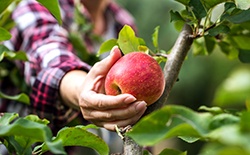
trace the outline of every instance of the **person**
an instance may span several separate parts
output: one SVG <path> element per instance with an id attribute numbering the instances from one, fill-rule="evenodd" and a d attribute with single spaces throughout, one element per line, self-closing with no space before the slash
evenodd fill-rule
<path id="1" fill-rule="evenodd" d="M 4 43 L 9 49 L 16 51 L 26 51 L 29 61 L 23 62 L 18 62 L 17 65 L 31 89 L 30 94 L 30 106 L 26 109 L 24 104 L 6 104 L 6 101 L 0 102 L 0 111 L 14 111 L 36 114 L 41 118 L 45 118 L 49 120 L 51 129 L 55 133 L 64 126 L 76 118 L 80 118 L 83 124 L 93 123 L 110 131 L 115 131 L 115 126 L 122 127 L 133 124 L 138 121 L 145 111 L 147 107 L 145 101 L 137 101 L 135 97 L 129 94 L 122 94 L 115 96 L 106 95 L 104 89 L 104 82 L 106 74 L 112 66 L 122 55 L 118 47 L 114 46 L 109 55 L 92 66 L 81 60 L 76 54 L 72 44 L 68 38 L 69 31 L 74 27 L 74 9 L 78 3 L 72 0 L 59 0 L 63 24 L 60 26 L 57 21 L 49 11 L 35 0 L 28 0 L 20 2 L 13 12 L 12 17 L 16 24 L 14 28 L 11 30 L 12 38 Z M 136 30 L 133 17 L 124 9 L 115 2 L 111 0 L 80 0 L 82 17 L 85 18 L 87 22 L 92 24 L 92 29 L 88 32 L 82 35 L 89 53 L 96 52 L 100 44 L 91 39 L 90 34 L 97 35 L 105 39 L 116 38 L 118 33 L 125 24 L 129 25 Z"/>

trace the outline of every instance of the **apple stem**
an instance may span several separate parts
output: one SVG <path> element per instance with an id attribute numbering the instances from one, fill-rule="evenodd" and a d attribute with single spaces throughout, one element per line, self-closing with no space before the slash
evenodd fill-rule
<path id="1" fill-rule="evenodd" d="M 167 58 L 168 58 L 166 63 L 164 67 L 165 83 L 165 88 L 163 93 L 159 100 L 155 103 L 149 106 L 147 110 L 144 115 L 144 116 L 160 108 L 166 104 L 170 92 L 173 86 L 178 79 L 179 72 L 184 61 L 187 55 L 187 54 L 191 47 L 193 42 L 192 31 L 191 27 L 189 25 L 185 24 L 174 45 L 171 52 L 170 53 Z M 133 155 L 135 154 L 140 155 L 142 154 L 142 150 L 143 148 L 139 146 L 129 137 L 125 136 L 124 143 L 124 155 Z"/>

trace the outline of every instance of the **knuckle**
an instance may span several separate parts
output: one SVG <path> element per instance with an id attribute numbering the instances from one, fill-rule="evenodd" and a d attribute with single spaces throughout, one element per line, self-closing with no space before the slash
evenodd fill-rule
<path id="1" fill-rule="evenodd" d="M 113 118 L 113 117 L 112 113 L 109 113 L 109 112 L 105 114 L 105 118 L 109 120 Z"/>

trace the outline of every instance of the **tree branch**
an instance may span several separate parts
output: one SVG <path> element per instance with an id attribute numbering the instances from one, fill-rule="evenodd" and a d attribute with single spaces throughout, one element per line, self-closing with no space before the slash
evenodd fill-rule
<path id="1" fill-rule="evenodd" d="M 165 83 L 165 89 L 163 94 L 159 100 L 155 103 L 148 107 L 147 112 L 143 115 L 147 115 L 155 110 L 160 108 L 166 104 L 170 92 L 173 86 L 177 80 L 178 78 L 179 72 L 187 54 L 190 49 L 193 42 L 192 31 L 191 27 L 190 26 L 186 24 L 183 28 L 176 41 L 173 47 L 171 52 L 168 56 L 168 57 L 167 61 L 164 67 Z M 124 155 L 136 155 L 134 154 L 141 155 L 142 153 L 142 147 L 137 144 L 130 138 L 126 136 L 125 135 L 124 144 Z"/>
<path id="2" fill-rule="evenodd" d="M 173 47 L 171 52 L 168 56 L 167 62 L 166 63 L 164 67 L 165 83 L 165 89 L 163 94 L 159 100 L 155 103 L 148 107 L 148 111 L 147 109 L 145 116 L 146 115 L 152 112 L 157 109 L 161 108 L 163 106 L 167 103 L 167 100 L 171 90 L 172 90 L 173 86 L 177 80 L 182 65 L 186 57 L 188 52 L 190 49 L 193 42 L 192 31 L 191 27 L 190 26 L 186 24 L 183 28 L 176 41 Z"/>

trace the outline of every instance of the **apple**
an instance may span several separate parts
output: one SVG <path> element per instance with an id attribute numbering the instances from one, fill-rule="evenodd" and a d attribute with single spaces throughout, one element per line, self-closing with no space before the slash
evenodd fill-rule
<path id="1" fill-rule="evenodd" d="M 115 95 L 127 93 L 132 95 L 137 98 L 137 100 L 141 101 L 145 101 L 149 106 L 159 99 L 163 92 L 165 87 L 165 83 L 164 76 L 163 72 L 160 66 L 154 58 L 144 52 L 137 51 L 126 54 L 122 57 L 112 66 L 107 75 L 105 81 L 105 91 L 107 95 Z"/>

